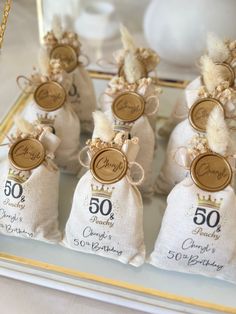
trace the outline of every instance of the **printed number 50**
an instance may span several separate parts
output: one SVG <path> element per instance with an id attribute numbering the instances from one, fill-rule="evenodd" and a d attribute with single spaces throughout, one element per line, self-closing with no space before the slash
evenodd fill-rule
<path id="1" fill-rule="evenodd" d="M 195 224 L 200 225 L 204 224 L 206 222 L 207 225 L 212 228 L 216 227 L 219 223 L 220 219 L 220 215 L 218 211 L 215 210 L 211 211 L 207 214 L 205 208 L 197 208 L 193 220 Z"/>
<path id="2" fill-rule="evenodd" d="M 99 210 L 102 215 L 106 216 L 110 214 L 112 210 L 112 204 L 110 200 L 109 199 L 105 199 L 100 202 L 99 198 L 96 198 L 92 197 L 90 201 L 89 211 L 93 214 L 95 214 L 99 212 Z"/>
<path id="3" fill-rule="evenodd" d="M 14 197 L 12 198 L 17 198 L 21 197 L 22 193 L 23 193 L 23 189 L 21 185 L 17 183 L 12 184 L 12 182 L 8 180 L 7 180 L 5 184 L 4 192 L 6 196 L 8 196 L 12 195 Z"/>

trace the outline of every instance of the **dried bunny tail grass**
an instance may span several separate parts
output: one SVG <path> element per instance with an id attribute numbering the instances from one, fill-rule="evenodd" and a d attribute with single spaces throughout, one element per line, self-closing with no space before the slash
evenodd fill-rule
<path id="1" fill-rule="evenodd" d="M 62 39 L 63 35 L 62 23 L 61 20 L 60 16 L 56 15 L 53 16 L 52 24 L 52 28 L 55 38 L 58 40 Z"/>
<path id="2" fill-rule="evenodd" d="M 17 114 L 14 118 L 14 122 L 18 130 L 23 133 L 29 134 L 33 134 L 35 132 L 35 128 L 34 128 L 33 124 L 32 124 L 23 118 L 18 115 Z"/>
<path id="3" fill-rule="evenodd" d="M 222 40 L 213 33 L 208 33 L 207 38 L 207 48 L 209 57 L 215 62 L 222 62 L 226 61 L 229 57 L 230 56 L 230 52 L 227 46 L 224 42 L 223 40 Z"/>
<path id="4" fill-rule="evenodd" d="M 126 27 L 125 26 L 121 24 L 120 27 L 121 39 L 124 49 L 128 51 L 133 51 L 133 53 L 136 49 L 136 46 L 133 38 Z"/>
<path id="5" fill-rule="evenodd" d="M 229 144 L 230 138 L 228 128 L 224 117 L 224 113 L 222 109 L 218 106 L 216 106 L 211 112 L 208 119 L 206 130 L 206 135 L 209 147 L 212 151 L 219 154 L 224 156 L 227 152 L 228 147 L 229 149 Z"/>
<path id="6" fill-rule="evenodd" d="M 125 57 L 124 62 L 124 69 L 125 77 L 129 84 L 130 83 L 134 83 L 141 78 L 146 76 L 146 73 L 144 65 L 140 62 L 135 54 L 131 52 L 128 52 Z"/>
<path id="7" fill-rule="evenodd" d="M 105 142 L 109 142 L 114 138 L 115 134 L 114 129 L 113 131 L 113 126 L 112 124 L 104 113 L 100 111 L 96 111 L 94 112 L 93 113 L 94 125 L 93 138 L 98 138 Z"/>
<path id="8" fill-rule="evenodd" d="M 214 92 L 215 89 L 223 80 L 222 74 L 220 70 L 220 67 L 215 64 L 209 56 L 205 55 L 201 57 L 200 62 L 201 66 L 201 70 L 203 77 L 203 79 L 207 89 L 210 93 Z"/>
<path id="9" fill-rule="evenodd" d="M 50 60 L 47 52 L 46 49 L 42 48 L 41 48 L 39 52 L 38 62 L 39 64 L 40 73 L 45 76 L 47 76 L 49 72 L 50 64 Z"/>

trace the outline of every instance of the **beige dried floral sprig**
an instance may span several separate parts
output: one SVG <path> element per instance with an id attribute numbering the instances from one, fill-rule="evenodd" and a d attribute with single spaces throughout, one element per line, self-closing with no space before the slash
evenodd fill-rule
<path id="1" fill-rule="evenodd" d="M 34 67 L 33 69 L 33 73 L 31 74 L 29 78 L 24 81 L 24 85 L 23 89 L 29 91 L 33 92 L 35 88 L 41 84 L 49 81 L 53 81 L 57 82 L 61 84 L 65 81 L 67 75 L 60 62 L 58 59 L 51 59 L 50 61 L 49 59 L 47 64 L 42 65 L 43 63 L 40 64 L 40 68 L 39 70 Z M 29 88 L 30 90 L 27 89 Z"/>
<path id="2" fill-rule="evenodd" d="M 233 64 L 235 63 L 236 59 L 236 40 L 231 40 L 233 41 L 227 40 L 226 39 L 225 43 L 227 46 L 230 52 L 230 56 L 228 60 L 227 61 Z"/>
<path id="3" fill-rule="evenodd" d="M 94 126 L 93 138 L 87 141 L 86 143 L 89 147 L 91 153 L 93 154 L 99 150 L 103 148 L 111 147 L 120 149 L 123 145 L 125 141 L 126 137 L 126 133 L 121 131 L 122 132 L 115 132 L 113 129 L 113 125 L 112 123 L 103 112 L 99 111 L 95 111 L 93 114 L 94 122 Z"/>
<path id="4" fill-rule="evenodd" d="M 206 136 L 201 134 L 197 134 L 193 136 L 189 143 L 188 148 L 188 153 L 190 156 L 190 158 L 191 160 L 198 156 L 200 154 L 202 154 L 210 151 L 210 150 Z"/>
<path id="5" fill-rule="evenodd" d="M 118 132 L 115 137 L 114 138 L 114 139 L 109 142 L 105 142 L 103 141 L 99 138 L 95 138 L 87 140 L 86 145 L 89 146 L 89 149 L 92 155 L 96 153 L 98 151 L 105 148 L 114 148 L 121 149 L 125 141 L 124 139 L 122 142 L 122 140 L 125 135 L 126 134 L 122 132 Z M 120 139 L 117 142 L 116 136 Z"/>
<path id="6" fill-rule="evenodd" d="M 209 33 L 207 37 L 207 48 L 209 57 L 216 63 L 220 63 L 224 62 L 229 64 L 234 67 L 235 66 L 236 56 L 236 40 L 225 40 L 225 41 L 217 36 L 213 33 Z"/>
<path id="7" fill-rule="evenodd" d="M 206 129 L 206 134 L 197 134 L 192 137 L 188 145 L 188 151 L 191 161 L 200 154 L 211 152 L 217 153 L 223 156 L 226 156 L 231 153 L 231 140 L 229 131 L 224 115 L 223 111 L 219 107 L 215 107 L 211 112 L 208 119 Z"/>
<path id="8" fill-rule="evenodd" d="M 132 53 L 141 63 L 145 68 L 147 72 L 150 72 L 154 70 L 157 66 L 160 61 L 160 57 L 159 56 L 155 51 L 150 48 L 138 47 L 137 46 L 132 35 L 129 32 L 127 28 L 122 25 L 121 24 L 120 30 L 122 43 L 124 48 L 114 53 L 114 57 L 119 67 L 123 65 L 124 64 L 127 53 Z"/>
<path id="9" fill-rule="evenodd" d="M 142 78 L 137 81 L 134 83 L 128 83 L 125 79 L 124 77 L 120 77 L 116 76 L 109 82 L 108 86 L 108 90 L 107 88 L 106 94 L 113 97 L 122 92 L 129 91 L 136 92 L 142 88 L 144 87 L 146 88 L 152 84 L 152 79 L 150 78 Z M 160 87 L 156 86 L 155 86 L 154 90 L 154 94 L 160 94 L 162 90 L 161 89 Z"/>
<path id="10" fill-rule="evenodd" d="M 58 16 L 54 16 L 52 24 L 52 30 L 48 32 L 47 33 L 44 37 L 44 44 L 50 52 L 56 45 L 61 44 L 70 45 L 75 51 L 77 55 L 78 56 L 79 56 L 81 48 L 81 43 L 78 34 L 74 32 L 70 31 L 63 31 L 60 18 Z"/>
<path id="11" fill-rule="evenodd" d="M 33 138 L 38 139 L 39 137 L 45 129 L 45 126 L 44 126 L 40 124 L 33 124 L 24 119 L 18 115 L 17 114 L 14 118 L 14 122 L 16 127 L 16 130 L 13 135 L 12 133 L 10 136 L 10 142 L 12 143 L 18 140 L 30 137 Z"/>
<path id="12" fill-rule="evenodd" d="M 201 86 L 199 89 L 198 94 L 200 98 L 211 97 L 216 99 L 220 101 L 223 105 L 230 101 L 232 102 L 236 102 L 236 91 L 235 89 L 230 87 L 229 84 L 229 82 L 225 81 L 223 81 L 216 87 L 214 91 L 210 93 L 207 89 L 206 86 Z"/>

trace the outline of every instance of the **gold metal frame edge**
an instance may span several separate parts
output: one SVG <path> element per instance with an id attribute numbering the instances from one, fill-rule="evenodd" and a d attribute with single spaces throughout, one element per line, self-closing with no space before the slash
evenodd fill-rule
<path id="1" fill-rule="evenodd" d="M 154 289 L 141 286 L 140 285 L 132 284 L 123 281 L 119 281 L 96 275 L 90 273 L 82 272 L 72 269 L 47 263 L 18 256 L 11 255 L 0 251 L 0 260 L 5 261 L 16 263 L 21 265 L 30 266 L 37 269 L 41 269 L 55 272 L 55 273 L 67 275 L 75 278 L 79 278 L 85 280 L 96 282 L 115 287 L 121 288 L 138 293 L 140 293 L 173 301 L 190 305 L 194 305 L 203 308 L 214 310 L 224 313 L 236 314 L 236 308 L 227 307 L 220 305 L 207 302 L 188 297 L 184 297 Z"/>
<path id="2" fill-rule="evenodd" d="M 179 295 L 172 294 L 158 290 L 153 289 L 144 287 L 139 285 L 131 284 L 127 282 L 119 281 L 79 271 L 51 264 L 18 256 L 11 255 L 4 252 L 0 252 L 0 261 L 4 261 L 14 263 L 21 265 L 30 266 L 39 269 L 48 271 L 52 271 L 56 273 L 96 282 L 103 284 L 109 285 L 114 287 L 121 288 L 138 293 L 142 293 L 149 296 L 162 298 L 168 300 L 199 307 L 211 310 L 215 310 L 219 312 L 224 313 L 236 314 L 236 308 L 222 306 L 222 305 L 207 302 Z M 14 115 L 21 112 L 24 108 L 26 103 L 30 96 L 27 94 L 22 93 L 16 101 L 3 120 L 0 126 L 0 143 L 4 140 L 5 134 L 8 133 L 13 125 L 13 119 Z M 110 79 L 106 77 L 101 79 Z M 99 78 L 92 76 L 94 75 L 90 75 L 94 78 Z"/>

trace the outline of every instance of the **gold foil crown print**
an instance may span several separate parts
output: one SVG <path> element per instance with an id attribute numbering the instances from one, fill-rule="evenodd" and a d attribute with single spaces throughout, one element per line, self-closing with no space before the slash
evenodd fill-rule
<path id="1" fill-rule="evenodd" d="M 201 194 L 197 194 L 198 198 L 198 205 L 201 206 L 219 210 L 223 199 L 221 198 L 220 200 L 214 199 L 212 199 L 211 195 L 208 195 L 208 197 L 202 196 L 199 195 Z"/>
<path id="2" fill-rule="evenodd" d="M 92 194 L 92 196 L 103 197 L 109 199 L 111 198 L 114 188 L 114 187 L 111 188 L 103 185 L 100 187 L 97 186 L 93 184 L 91 184 Z"/>
<path id="3" fill-rule="evenodd" d="M 8 179 L 9 179 L 16 182 L 21 184 L 27 181 L 29 177 L 29 175 L 25 172 L 19 171 L 9 168 L 8 175 Z"/>

